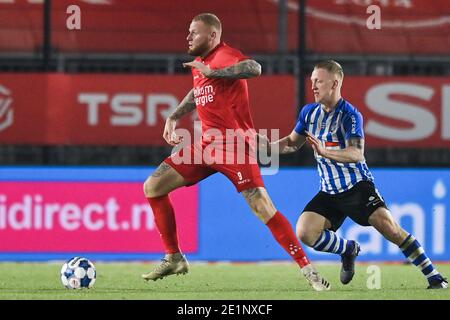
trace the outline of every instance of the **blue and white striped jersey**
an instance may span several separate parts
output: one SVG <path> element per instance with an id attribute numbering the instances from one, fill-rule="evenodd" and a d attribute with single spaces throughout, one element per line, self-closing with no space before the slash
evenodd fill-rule
<path id="1" fill-rule="evenodd" d="M 353 105 L 341 98 L 335 110 L 331 112 L 326 112 L 321 104 L 317 103 L 308 104 L 304 106 L 300 113 L 296 126 L 294 130 L 301 135 L 306 135 L 305 131 L 309 132 L 319 139 L 326 149 L 337 150 L 344 149 L 348 141 L 351 137 L 359 137 L 364 138 L 363 125 L 363 119 L 361 114 Z M 325 158 L 315 153 L 315 157 L 318 164 L 318 170 L 320 177 L 320 187 L 321 191 L 331 194 L 337 194 L 348 190 L 360 181 L 374 181 L 373 177 L 366 164 L 365 161 L 354 163 L 342 163 Z"/>

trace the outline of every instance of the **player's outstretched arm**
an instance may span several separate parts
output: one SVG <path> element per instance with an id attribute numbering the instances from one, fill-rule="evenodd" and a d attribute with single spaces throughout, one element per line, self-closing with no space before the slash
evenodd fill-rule
<path id="1" fill-rule="evenodd" d="M 256 77 L 261 75 L 261 71 L 262 69 L 260 64 L 254 60 L 248 59 L 236 64 L 232 66 L 221 69 L 212 70 L 210 77 L 213 78 L 227 78 L 244 79 L 249 78 Z"/>
<path id="2" fill-rule="evenodd" d="M 360 137 L 353 137 L 347 140 L 347 145 L 345 149 L 337 150 L 329 150 L 324 148 L 319 140 L 314 136 L 308 132 L 307 133 L 308 137 L 306 138 L 316 152 L 323 157 L 328 158 L 335 161 L 345 163 L 356 163 L 364 160 L 364 139 Z"/>
<path id="3" fill-rule="evenodd" d="M 221 69 L 212 69 L 208 66 L 199 61 L 193 61 L 183 64 L 184 67 L 190 67 L 198 69 L 205 77 L 210 78 L 218 78 L 241 79 L 245 79 L 260 76 L 262 68 L 260 64 L 254 60 L 248 59 L 240 62 L 234 65 Z"/>
<path id="4" fill-rule="evenodd" d="M 192 89 L 185 97 L 180 103 L 174 111 L 166 120 L 165 126 L 164 128 L 163 137 L 166 141 L 170 145 L 174 146 L 178 144 L 182 141 L 182 137 L 178 136 L 175 132 L 177 120 L 181 118 L 186 114 L 190 112 L 196 108 L 194 97 L 194 90 Z"/>
<path id="5" fill-rule="evenodd" d="M 307 138 L 303 136 L 294 131 L 292 131 L 289 135 L 284 137 L 277 141 L 272 142 L 268 142 L 268 149 L 269 147 L 272 153 L 274 150 L 278 150 L 279 155 L 280 154 L 284 154 L 291 153 L 298 151 L 304 144 Z"/>

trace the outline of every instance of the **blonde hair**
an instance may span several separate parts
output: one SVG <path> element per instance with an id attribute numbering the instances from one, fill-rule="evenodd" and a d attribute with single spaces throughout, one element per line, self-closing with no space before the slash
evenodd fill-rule
<path id="1" fill-rule="evenodd" d="M 218 17 L 215 15 L 211 13 L 203 13 L 199 14 L 192 19 L 192 21 L 201 21 L 205 24 L 216 28 L 219 31 L 223 30 L 222 29 L 221 23 Z"/>
<path id="2" fill-rule="evenodd" d="M 342 66 L 337 62 L 333 60 L 324 60 L 326 61 L 322 61 L 315 64 L 314 68 L 316 69 L 321 68 L 319 69 L 324 69 L 333 74 L 335 74 L 339 76 L 342 80 L 344 78 L 344 74 Z"/>

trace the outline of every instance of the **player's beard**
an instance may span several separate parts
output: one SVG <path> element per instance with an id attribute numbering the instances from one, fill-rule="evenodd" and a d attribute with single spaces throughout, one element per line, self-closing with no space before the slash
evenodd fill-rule
<path id="1" fill-rule="evenodd" d="M 204 42 L 198 45 L 188 49 L 187 53 L 192 56 L 200 56 L 204 53 L 209 49 L 208 47 L 208 43 L 206 42 Z"/>

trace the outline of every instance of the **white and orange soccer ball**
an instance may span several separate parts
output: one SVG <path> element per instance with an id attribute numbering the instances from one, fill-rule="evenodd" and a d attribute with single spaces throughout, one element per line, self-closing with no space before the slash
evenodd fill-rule
<path id="1" fill-rule="evenodd" d="M 96 269 L 93 263 L 87 259 L 82 257 L 75 257 L 70 259 L 62 266 L 60 274 L 62 283 L 65 287 L 69 289 L 73 289 L 92 288 L 96 280 Z"/>

